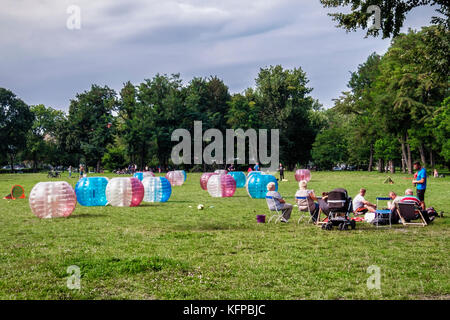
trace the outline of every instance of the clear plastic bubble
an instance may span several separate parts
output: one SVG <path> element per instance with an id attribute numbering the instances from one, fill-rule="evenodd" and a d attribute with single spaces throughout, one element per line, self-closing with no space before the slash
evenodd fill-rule
<path id="1" fill-rule="evenodd" d="M 245 187 L 247 177 L 246 176 L 244 172 L 240 171 L 232 171 L 228 173 L 230 175 L 235 179 L 237 188 L 241 188 Z"/>
<path id="2" fill-rule="evenodd" d="M 69 217 L 75 209 L 77 201 L 75 192 L 71 185 L 64 181 L 58 181 L 56 182 L 40 182 L 36 184 L 30 192 L 29 201 L 30 208 L 35 215 L 40 218 Z"/>
<path id="3" fill-rule="evenodd" d="M 179 186 L 183 185 L 184 181 L 184 176 L 182 172 L 180 171 L 169 171 L 166 175 L 166 179 L 168 179 L 172 187 L 173 186 Z"/>
<path id="4" fill-rule="evenodd" d="M 137 178 L 141 181 L 143 181 L 144 178 L 149 177 L 155 177 L 155 174 L 151 171 L 147 171 L 143 172 L 138 172 L 134 173 L 133 177 Z"/>
<path id="5" fill-rule="evenodd" d="M 275 183 L 275 191 L 279 190 L 278 189 L 278 183 L 276 177 L 272 175 L 266 174 L 253 174 L 248 178 L 246 187 L 248 193 L 251 198 L 261 199 L 265 198 L 266 193 L 268 192 L 267 188 L 267 184 L 271 182 Z"/>
<path id="6" fill-rule="evenodd" d="M 80 205 L 85 206 L 104 206 L 107 204 L 106 193 L 106 187 L 109 181 L 109 179 L 105 177 L 90 177 L 88 178 L 83 178 L 78 181 L 75 187 L 76 196 L 78 201 Z"/>
<path id="7" fill-rule="evenodd" d="M 311 178 L 311 174 L 309 170 L 307 169 L 297 169 L 295 173 L 295 177 L 296 181 L 300 181 L 305 180 L 308 182 L 309 182 Z"/>
<path id="8" fill-rule="evenodd" d="M 218 174 L 228 174 L 228 171 L 226 170 L 222 170 L 218 169 L 218 170 L 213 171 Z"/>
<path id="9" fill-rule="evenodd" d="M 142 182 L 144 189 L 144 195 L 143 202 L 164 202 L 168 201 L 170 197 L 172 192 L 172 188 L 170 182 L 164 177 L 146 177 Z"/>
<path id="10" fill-rule="evenodd" d="M 132 177 L 118 177 L 110 180 L 107 186 L 106 191 L 106 197 L 109 204 L 113 206 L 124 207 L 133 207 L 139 205 L 143 199 L 144 193 L 144 189 L 143 185 L 139 179 Z"/>
<path id="11" fill-rule="evenodd" d="M 200 181 L 200 185 L 203 190 L 207 190 L 207 183 L 209 179 L 212 175 L 217 175 L 217 173 L 211 172 L 206 172 L 201 175 Z"/>
<path id="12" fill-rule="evenodd" d="M 225 174 L 218 174 L 210 176 L 210 177 L 207 183 L 207 189 L 209 194 L 213 197 L 232 197 L 236 190 L 236 182 L 232 176 Z"/>

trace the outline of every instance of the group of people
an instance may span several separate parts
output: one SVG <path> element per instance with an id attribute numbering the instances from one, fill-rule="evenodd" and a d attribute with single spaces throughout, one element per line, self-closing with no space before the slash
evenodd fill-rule
<path id="1" fill-rule="evenodd" d="M 412 182 L 416 189 L 416 197 L 413 190 L 408 188 L 405 192 L 405 196 L 398 196 L 393 190 L 388 194 L 392 201 L 388 201 L 388 209 L 391 210 L 392 223 L 397 223 L 399 219 L 396 210 L 396 203 L 403 202 L 415 203 L 416 210 L 419 210 L 427 223 L 431 223 L 437 215 L 431 214 L 426 210 L 425 201 L 425 193 L 427 185 L 427 176 L 426 169 L 421 166 L 420 162 L 414 162 L 414 169 L 417 170 L 417 174 Z M 303 180 L 299 182 L 299 188 L 295 195 L 296 201 L 299 211 L 309 211 L 314 222 L 318 220 L 320 209 L 327 217 L 330 212 L 327 201 L 328 193 L 324 192 L 321 198 L 316 197 L 314 190 L 307 189 L 307 181 Z M 269 183 L 267 186 L 268 191 L 266 196 L 270 197 L 271 201 L 268 200 L 268 205 L 270 210 L 277 210 L 282 212 L 281 222 L 287 222 L 291 215 L 293 209 L 293 205 L 286 202 L 279 192 L 275 191 L 275 183 Z M 366 188 L 361 188 L 359 192 L 353 199 L 353 211 L 355 215 L 361 215 L 370 212 L 374 213 L 377 209 L 376 205 L 370 202 L 365 199 L 366 192 Z"/>
<path id="2" fill-rule="evenodd" d="M 320 207 L 318 202 L 323 199 L 318 200 L 313 190 L 308 190 L 306 180 L 299 181 L 299 189 L 295 195 L 296 199 L 296 203 L 298 207 L 299 211 L 307 211 L 311 212 L 312 219 L 314 222 L 318 219 Z M 289 220 L 293 209 L 293 205 L 286 202 L 283 198 L 279 192 L 275 191 L 276 187 L 274 182 L 270 182 L 267 186 L 268 193 L 267 191 L 266 197 L 271 197 L 272 201 L 268 202 L 269 210 L 277 210 L 282 212 L 282 216 L 280 221 L 285 223 Z"/>

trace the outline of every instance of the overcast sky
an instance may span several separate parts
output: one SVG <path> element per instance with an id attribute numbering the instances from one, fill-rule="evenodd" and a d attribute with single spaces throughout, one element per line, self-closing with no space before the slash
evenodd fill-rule
<path id="1" fill-rule="evenodd" d="M 364 39 L 364 32 L 348 33 L 338 28 L 327 14 L 335 10 L 322 8 L 318 0 L 34 0 L 2 0 L 2 8 L 0 12 L 0 87 L 8 88 L 30 105 L 41 103 L 54 108 L 67 110 L 71 99 L 78 93 L 89 89 L 91 84 L 107 85 L 118 91 L 128 79 L 135 85 L 159 73 L 164 74 L 179 73 L 186 83 L 193 77 L 206 77 L 214 74 L 222 78 L 233 94 L 253 85 L 260 67 L 279 64 L 286 68 L 300 67 L 306 72 L 313 90 L 312 95 L 326 107 L 333 106 L 332 99 L 338 97 L 341 91 L 346 90 L 349 74 L 374 51 L 383 54 L 389 45 L 390 39 Z M 416 9 L 407 16 L 404 30 L 428 25 L 434 9 L 427 7 Z M 66 12 L 70 5 L 77 5 L 81 10 L 81 30 L 67 28 L 67 20 L 72 16 Z"/>

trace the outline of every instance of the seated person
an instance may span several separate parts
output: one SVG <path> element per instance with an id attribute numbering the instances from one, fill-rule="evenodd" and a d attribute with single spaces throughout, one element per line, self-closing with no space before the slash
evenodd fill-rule
<path id="1" fill-rule="evenodd" d="M 405 196 L 401 198 L 399 202 L 402 203 L 413 203 L 417 212 L 420 211 L 426 222 L 429 224 L 435 219 L 435 216 L 430 217 L 427 211 L 426 210 L 422 210 L 422 203 L 419 199 L 418 197 L 414 196 L 414 193 L 412 189 L 406 189 L 405 192 Z M 419 214 L 417 214 L 416 219 L 420 218 L 419 217 Z"/>
<path id="2" fill-rule="evenodd" d="M 280 221 L 286 223 L 289 219 L 290 218 L 293 207 L 291 204 L 285 202 L 285 201 L 280 194 L 276 191 L 275 190 L 275 183 L 271 182 L 267 185 L 267 189 L 268 191 L 265 197 L 269 196 L 273 197 L 273 201 L 266 199 L 267 202 L 270 210 L 273 211 L 277 210 L 282 211 L 282 217 Z"/>
<path id="3" fill-rule="evenodd" d="M 389 198 L 391 198 L 392 202 L 390 201 L 388 201 L 388 208 L 391 210 L 395 210 L 396 206 L 396 202 L 397 204 L 402 198 L 401 196 L 397 196 L 395 192 L 394 191 L 390 191 L 389 194 Z"/>
<path id="4" fill-rule="evenodd" d="M 397 196 L 397 195 L 394 191 L 390 191 L 389 194 L 389 198 L 391 198 L 392 202 L 390 201 L 388 201 L 388 208 L 391 212 L 391 223 L 395 224 L 398 223 L 399 219 L 396 208 L 396 203 L 401 202 L 399 201 L 403 198 L 401 196 Z"/>
<path id="5" fill-rule="evenodd" d="M 366 189 L 362 188 L 361 187 L 359 194 L 354 197 L 353 202 L 353 210 L 356 215 L 363 214 L 367 213 L 368 211 L 373 212 L 377 211 L 376 210 L 376 205 L 366 201 L 364 197 L 366 193 Z"/>
<path id="6" fill-rule="evenodd" d="M 323 192 L 322 195 L 322 199 L 318 199 L 319 208 L 328 218 L 330 211 L 328 203 L 328 192 Z"/>
<path id="7" fill-rule="evenodd" d="M 306 199 L 296 199 L 297 204 L 299 209 L 299 211 L 309 211 L 311 213 L 312 219 L 315 223 L 319 215 L 319 204 L 313 201 L 317 201 L 317 199 L 314 193 L 314 190 L 308 190 L 307 187 L 307 180 L 303 180 L 299 182 L 299 190 L 296 192 L 295 197 L 306 197 Z"/>

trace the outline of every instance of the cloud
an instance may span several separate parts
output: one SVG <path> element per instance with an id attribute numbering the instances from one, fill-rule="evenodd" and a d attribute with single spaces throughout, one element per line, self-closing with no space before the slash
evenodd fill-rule
<path id="1" fill-rule="evenodd" d="M 195 76 L 219 75 L 234 93 L 253 85 L 260 67 L 277 64 L 290 68 L 301 66 L 310 78 L 314 96 L 327 106 L 332 106 L 331 99 L 339 96 L 340 91 L 345 90 L 349 71 L 354 70 L 373 51 L 384 52 L 390 43 L 388 39 L 363 39 L 364 32 L 351 33 L 335 28 L 334 23 L 326 14 L 332 10 L 322 8 L 318 0 L 183 0 L 57 0 L 3 0 L 0 15 L 0 49 L 2 56 L 0 63 L 0 86 L 9 88 L 30 104 L 42 103 L 65 110 L 76 93 L 89 89 L 92 83 L 109 86 L 117 90 L 128 80 L 137 83 L 158 73 L 180 73 L 186 82 Z M 69 30 L 66 26 L 68 5 L 77 5 L 81 10 L 81 30 Z M 407 17 L 413 27 L 428 24 L 432 10 L 418 10 Z M 422 17 L 423 11 L 429 15 Z"/>

